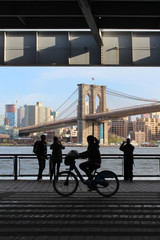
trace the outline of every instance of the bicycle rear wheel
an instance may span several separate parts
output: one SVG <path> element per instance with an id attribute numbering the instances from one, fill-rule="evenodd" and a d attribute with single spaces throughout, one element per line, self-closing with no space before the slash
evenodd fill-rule
<path id="1" fill-rule="evenodd" d="M 53 187 L 55 191 L 59 194 L 63 196 L 68 196 L 73 194 L 77 189 L 78 185 L 78 181 L 76 175 L 69 171 L 64 171 L 59 173 L 58 178 L 53 181 Z"/>
<path id="2" fill-rule="evenodd" d="M 105 170 L 106 171 L 102 171 L 98 173 L 95 179 L 97 190 L 97 192 L 103 196 L 108 197 L 112 196 L 113 195 L 118 191 L 119 187 L 119 181 L 117 176 L 114 172 Z"/>

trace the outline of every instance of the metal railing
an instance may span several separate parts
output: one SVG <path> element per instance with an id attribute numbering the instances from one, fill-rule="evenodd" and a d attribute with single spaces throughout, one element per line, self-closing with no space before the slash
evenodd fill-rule
<path id="1" fill-rule="evenodd" d="M 20 177 L 36 177 L 38 172 L 38 164 L 37 157 L 33 154 L 0 154 L 0 177 L 13 177 L 14 180 L 16 180 Z M 134 177 L 160 177 L 160 154 L 134 154 L 134 166 L 142 173 L 140 174 L 134 174 Z M 123 154 L 101 154 L 102 162 L 102 166 L 106 164 L 107 165 L 108 164 L 109 165 L 105 168 L 113 171 L 120 177 L 124 176 L 123 175 Z M 46 164 L 48 171 L 48 173 L 44 173 L 43 176 L 48 176 L 49 178 L 50 168 L 50 159 L 51 153 L 47 155 L 48 158 L 48 162 L 46 159 Z M 145 172 L 146 170 L 146 164 L 147 164 L 150 171 L 151 172 L 152 172 L 152 168 L 156 168 L 157 173 L 154 172 L 150 174 Z M 24 167 L 24 163 L 29 164 L 27 173 L 23 173 Z M 7 167 L 8 167 L 10 171 L 9 173 L 5 171 L 7 170 L 4 165 L 7 161 L 8 165 Z M 139 165 L 141 160 L 145 162 L 141 164 L 142 169 L 140 169 Z M 118 163 L 120 169 L 116 172 L 116 167 Z M 28 173 L 31 169 L 35 171 L 32 173 Z M 66 155 L 66 154 L 63 154 L 63 161 Z M 30 164 L 32 160 L 33 165 L 31 166 Z M 77 162 L 81 160 L 77 159 Z M 35 165 L 36 169 L 33 169 Z M 85 159 L 82 160 L 85 161 Z M 110 165 L 111 163 L 112 167 Z"/>

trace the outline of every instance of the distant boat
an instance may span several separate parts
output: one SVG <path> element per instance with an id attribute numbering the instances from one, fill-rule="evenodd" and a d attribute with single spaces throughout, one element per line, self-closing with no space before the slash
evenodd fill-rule
<path id="1" fill-rule="evenodd" d="M 141 147 L 153 147 L 153 144 L 149 142 L 143 142 L 142 144 L 141 142 Z"/>

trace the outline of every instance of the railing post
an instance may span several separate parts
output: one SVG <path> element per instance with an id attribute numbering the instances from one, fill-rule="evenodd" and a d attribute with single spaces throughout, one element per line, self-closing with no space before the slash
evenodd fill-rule
<path id="1" fill-rule="evenodd" d="M 124 177 L 124 157 L 121 158 L 122 162 L 122 177 Z"/>
<path id="2" fill-rule="evenodd" d="M 14 162 L 14 180 L 17 180 L 17 165 L 18 167 L 17 162 L 17 155 L 15 155 Z"/>
<path id="3" fill-rule="evenodd" d="M 49 176 L 51 176 L 51 167 L 52 169 L 51 162 L 51 156 L 50 154 L 49 161 Z M 51 179 L 50 178 L 50 180 L 51 180 Z"/>

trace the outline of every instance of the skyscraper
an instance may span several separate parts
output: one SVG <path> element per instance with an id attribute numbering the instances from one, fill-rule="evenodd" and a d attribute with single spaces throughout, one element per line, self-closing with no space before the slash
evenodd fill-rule
<path id="1" fill-rule="evenodd" d="M 24 107 L 19 107 L 17 110 L 17 126 L 19 127 L 23 127 L 24 123 L 25 109 Z"/>
<path id="2" fill-rule="evenodd" d="M 42 123 L 49 122 L 50 120 L 50 108 L 43 106 L 44 105 L 40 102 L 36 102 L 38 103 L 35 105 L 24 105 L 25 113 L 24 122 L 24 126 L 28 126 L 35 125 Z"/>
<path id="3" fill-rule="evenodd" d="M 16 104 L 8 104 L 6 105 L 5 106 L 5 122 L 6 122 L 10 125 L 8 126 L 15 127 L 17 126 L 17 113 Z"/>

